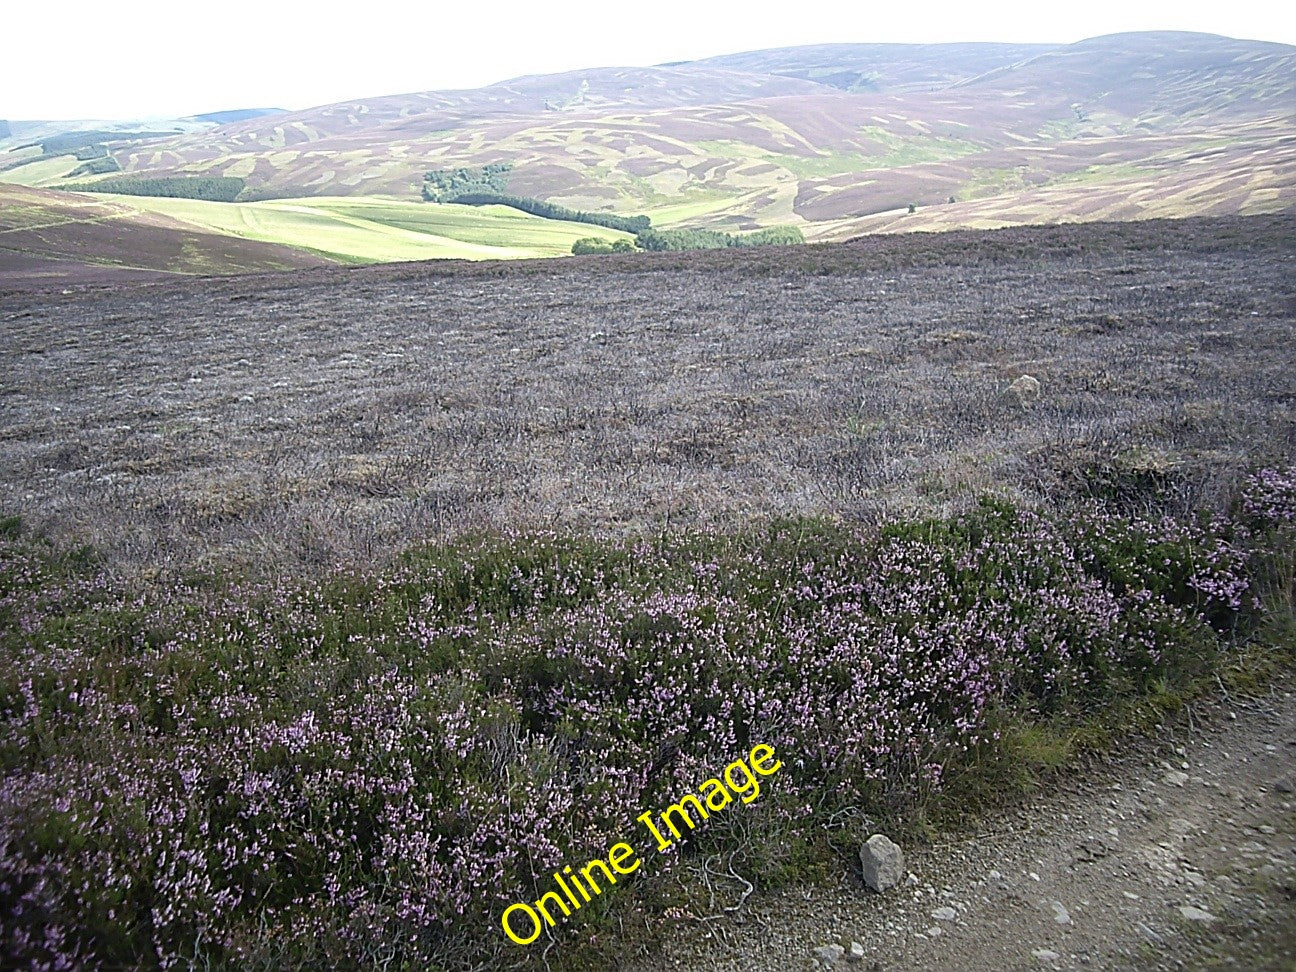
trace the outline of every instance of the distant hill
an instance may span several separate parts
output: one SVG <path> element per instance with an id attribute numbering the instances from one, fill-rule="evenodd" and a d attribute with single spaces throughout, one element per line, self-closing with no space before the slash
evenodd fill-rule
<path id="1" fill-rule="evenodd" d="M 509 162 L 508 191 L 578 209 L 650 215 L 654 225 L 744 230 L 779 224 L 798 225 L 810 239 L 837 239 L 879 227 L 891 230 L 1093 218 L 1267 212 L 1296 208 L 1291 172 L 1296 160 L 1296 47 L 1179 31 L 1110 35 L 1067 45 L 973 44 L 904 45 L 830 44 L 741 53 L 649 68 L 606 67 L 510 80 L 474 90 L 421 92 L 344 102 L 301 111 L 223 118 L 219 126 L 111 151 L 125 173 L 153 176 L 210 175 L 242 178 L 247 198 L 370 196 L 418 199 L 426 171 Z M 60 176 L 41 170 L 42 185 L 58 185 Z"/>
<path id="2" fill-rule="evenodd" d="M 250 108 L 219 111 L 190 116 L 192 120 L 212 123 L 220 125 L 278 114 L 286 113 L 284 109 L 270 109 Z"/>
<path id="3" fill-rule="evenodd" d="M 763 50 L 708 58 L 691 64 L 744 72 L 799 78 L 854 92 L 875 91 L 935 90 L 1009 66 L 1054 49 L 1051 45 L 968 43 L 924 45 L 888 44 L 827 44 Z"/>

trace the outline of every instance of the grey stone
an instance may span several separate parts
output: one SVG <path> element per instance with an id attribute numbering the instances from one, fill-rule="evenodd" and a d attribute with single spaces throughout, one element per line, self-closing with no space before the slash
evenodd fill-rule
<path id="1" fill-rule="evenodd" d="M 821 946 L 814 949 L 814 954 L 817 960 L 823 965 L 829 968 L 845 957 L 845 948 L 839 944 L 833 943 L 827 945 Z"/>
<path id="2" fill-rule="evenodd" d="M 1031 375 L 1022 375 L 1008 386 L 1007 393 L 1013 396 L 1023 405 L 1038 399 L 1040 395 L 1040 382 Z"/>
<path id="3" fill-rule="evenodd" d="M 1140 931 L 1149 942 L 1155 945 L 1163 944 L 1164 938 L 1146 925 L 1140 922 L 1136 924 Z"/>
<path id="4" fill-rule="evenodd" d="M 897 885 L 904 875 L 904 861 L 901 849 L 885 835 L 875 834 L 869 838 L 859 851 L 864 881 L 868 888 L 876 892 L 884 892 Z"/>
<path id="5" fill-rule="evenodd" d="M 953 921 L 956 917 L 956 912 L 954 908 L 946 906 L 935 909 L 931 914 L 933 918 L 939 921 Z"/>
<path id="6" fill-rule="evenodd" d="M 1181 915 L 1188 920 L 1208 923 L 1217 920 L 1215 916 L 1204 910 L 1194 906 L 1186 905 L 1179 908 Z"/>
<path id="7" fill-rule="evenodd" d="M 1051 905 L 1054 915 L 1054 919 L 1057 923 L 1067 925 L 1071 924 L 1071 918 L 1067 909 L 1060 901 L 1052 900 Z"/>

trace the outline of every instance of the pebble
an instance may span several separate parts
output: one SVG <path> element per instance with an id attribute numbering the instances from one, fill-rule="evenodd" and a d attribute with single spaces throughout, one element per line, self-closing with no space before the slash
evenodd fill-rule
<path id="1" fill-rule="evenodd" d="M 1149 942 L 1155 945 L 1162 944 L 1164 940 L 1161 936 L 1146 925 L 1140 922 L 1137 925 L 1140 931 Z"/>
<path id="2" fill-rule="evenodd" d="M 954 908 L 946 906 L 935 909 L 931 914 L 933 918 L 939 921 L 953 921 L 956 917 L 956 912 Z"/>
<path id="3" fill-rule="evenodd" d="M 814 955 L 821 963 L 830 966 L 844 957 L 846 949 L 839 944 L 833 943 L 827 945 L 821 946 L 814 949 Z"/>
<path id="4" fill-rule="evenodd" d="M 1054 912 L 1054 919 L 1057 923 L 1065 925 L 1071 924 L 1071 918 L 1067 909 L 1060 901 L 1055 900 L 1051 902 L 1051 906 Z"/>
<path id="5" fill-rule="evenodd" d="M 1060 957 L 1059 953 L 1048 949 L 1039 948 L 1032 951 L 1031 955 L 1041 962 L 1056 962 Z"/>
<path id="6" fill-rule="evenodd" d="M 1204 910 L 1194 906 L 1182 906 L 1178 909 L 1184 918 L 1192 921 L 1205 922 L 1212 922 L 1217 920 L 1215 916 Z"/>

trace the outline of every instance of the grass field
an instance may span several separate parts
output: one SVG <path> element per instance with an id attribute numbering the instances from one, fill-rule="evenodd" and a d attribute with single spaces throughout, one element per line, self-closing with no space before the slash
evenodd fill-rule
<path id="1" fill-rule="evenodd" d="M 303 200 L 277 200 L 234 204 L 181 199 L 100 194 L 102 198 L 146 212 L 159 213 L 220 234 L 296 247 L 346 263 L 369 263 L 449 258 L 474 260 L 546 257 L 568 254 L 575 239 L 595 236 L 609 241 L 630 236 L 593 226 L 542 219 L 499 206 L 477 207 L 426 204 L 367 197 L 326 197 Z"/>
<path id="2" fill-rule="evenodd" d="M 55 187 L 74 169 L 81 164 L 72 154 L 41 158 L 37 151 L 35 157 L 30 161 L 6 170 L 0 170 L 0 182 L 31 187 Z"/>

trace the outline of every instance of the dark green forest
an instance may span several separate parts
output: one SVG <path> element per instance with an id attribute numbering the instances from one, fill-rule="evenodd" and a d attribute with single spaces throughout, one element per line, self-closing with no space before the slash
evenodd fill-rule
<path id="1" fill-rule="evenodd" d="M 124 176 L 87 183 L 74 184 L 64 188 L 74 191 L 112 193 L 141 196 L 184 198 L 233 203 L 245 186 L 244 179 L 231 177 L 193 177 L 147 178 Z"/>

